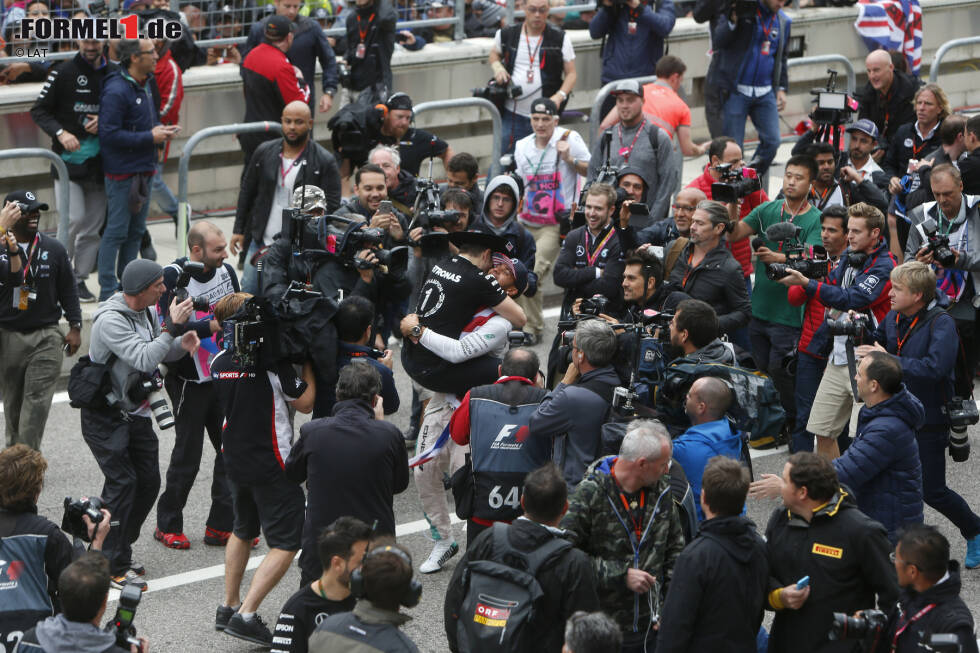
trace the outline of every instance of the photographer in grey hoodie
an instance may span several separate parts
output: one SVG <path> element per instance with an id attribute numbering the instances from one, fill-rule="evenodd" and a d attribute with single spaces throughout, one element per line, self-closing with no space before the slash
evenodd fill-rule
<path id="1" fill-rule="evenodd" d="M 195 353 L 200 343 L 197 332 L 185 330 L 187 320 L 193 310 L 191 299 L 171 304 L 165 330 L 161 328 L 155 306 L 165 291 L 162 268 L 154 262 L 138 258 L 128 264 L 122 274 L 122 290 L 100 304 L 93 317 L 89 355 L 93 363 L 108 364 L 111 387 L 105 408 L 81 408 L 81 428 L 83 437 L 105 476 L 105 482 L 101 495 L 119 525 L 112 528 L 104 546 L 114 587 L 120 588 L 127 583 L 135 583 L 145 590 L 147 584 L 140 578 L 146 570 L 133 562 L 131 545 L 139 536 L 142 525 L 156 501 L 160 486 L 158 440 L 152 426 L 146 392 L 140 392 L 141 383 L 153 376 L 159 377 L 158 366 L 165 361 L 175 361 L 188 352 Z"/>
<path id="2" fill-rule="evenodd" d="M 110 585 L 109 570 L 105 557 L 100 553 L 92 551 L 87 553 L 64 569 L 59 578 L 58 583 L 63 612 L 39 622 L 35 627 L 25 633 L 22 639 L 14 650 L 19 653 L 148 653 L 148 643 L 147 638 L 140 638 L 140 645 L 131 644 L 128 649 L 116 645 L 115 630 L 102 630 L 99 626 L 105 613 Z"/>

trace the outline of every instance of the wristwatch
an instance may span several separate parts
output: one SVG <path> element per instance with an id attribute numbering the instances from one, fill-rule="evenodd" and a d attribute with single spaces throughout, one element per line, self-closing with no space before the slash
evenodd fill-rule
<path id="1" fill-rule="evenodd" d="M 64 133 L 65 130 L 63 128 L 59 128 L 57 131 L 55 135 L 56 137 L 60 137 L 61 134 Z"/>
<path id="2" fill-rule="evenodd" d="M 569 96 L 568 95 L 567 93 L 560 89 L 556 92 L 562 96 L 563 100 L 567 100 Z"/>
<path id="3" fill-rule="evenodd" d="M 412 337 L 416 338 L 420 338 L 422 334 L 422 328 L 420 325 L 416 325 L 411 328 L 410 333 Z"/>
<path id="4" fill-rule="evenodd" d="M 82 328 L 82 323 L 80 322 L 69 322 L 69 325 L 70 329 L 75 329 L 80 331 Z"/>

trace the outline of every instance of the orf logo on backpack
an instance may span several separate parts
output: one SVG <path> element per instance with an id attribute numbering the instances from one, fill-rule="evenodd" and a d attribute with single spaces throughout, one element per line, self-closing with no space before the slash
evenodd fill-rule
<path id="1" fill-rule="evenodd" d="M 481 594 L 473 617 L 473 621 L 488 627 L 506 629 L 508 619 L 511 613 L 511 609 L 518 607 L 518 603 L 499 598 Z M 501 633 L 503 636 L 503 629 Z"/>

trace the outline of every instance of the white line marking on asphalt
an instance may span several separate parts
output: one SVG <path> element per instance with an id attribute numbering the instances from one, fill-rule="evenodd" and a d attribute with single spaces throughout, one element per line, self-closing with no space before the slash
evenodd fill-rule
<path id="1" fill-rule="evenodd" d="M 161 591 L 189 584 L 224 577 L 224 564 L 220 564 L 155 579 L 148 579 L 146 593 Z M 427 520 L 421 519 L 415 521 L 396 525 L 396 536 L 401 537 L 429 530 L 429 524 Z M 266 555 L 262 554 L 250 557 L 246 569 L 252 570 L 257 568 Z M 119 596 L 119 590 L 111 590 L 108 598 L 109 602 L 117 601 Z M 463 523 L 456 515 L 451 515 L 451 524 Z"/>

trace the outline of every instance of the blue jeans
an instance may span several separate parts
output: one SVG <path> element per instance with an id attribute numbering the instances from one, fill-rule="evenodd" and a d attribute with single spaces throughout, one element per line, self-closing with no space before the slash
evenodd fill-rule
<path id="1" fill-rule="evenodd" d="M 792 453 L 804 451 L 812 452 L 814 448 L 814 435 L 806 431 L 806 428 L 814 397 L 819 385 L 827 360 L 818 359 L 800 351 L 798 355 L 795 382 L 795 397 L 796 419 L 792 437 Z"/>
<path id="2" fill-rule="evenodd" d="M 151 188 L 151 197 L 157 204 L 162 211 L 176 219 L 178 211 L 178 201 L 165 182 L 163 178 L 163 163 L 157 163 L 156 174 L 152 177 Z"/>
<path id="3" fill-rule="evenodd" d="M 529 117 L 514 113 L 508 109 L 504 109 L 501 113 L 502 124 L 501 155 L 506 154 L 513 154 L 515 145 L 517 141 L 529 135 L 533 132 Z"/>
<path id="4" fill-rule="evenodd" d="M 252 263 L 252 259 L 261 246 L 253 240 L 250 244 L 246 256 L 241 283 L 241 287 L 242 291 L 255 295 L 259 294 L 257 269 Z"/>
<path id="5" fill-rule="evenodd" d="M 963 498 L 946 485 L 946 454 L 949 437 L 948 431 L 922 431 L 917 434 L 920 461 L 922 466 L 923 498 L 926 504 L 941 513 L 959 529 L 963 537 L 968 540 L 980 534 L 980 517 L 974 513 Z"/>
<path id="6" fill-rule="evenodd" d="M 107 219 L 98 254 L 98 270 L 100 290 L 99 300 L 104 301 L 119 289 L 119 280 L 126 265 L 138 257 L 142 236 L 145 231 L 149 202 L 145 201 L 138 213 L 134 214 L 129 211 L 129 196 L 132 179 L 116 180 L 105 177 L 105 186 L 107 205 Z"/>
<path id="7" fill-rule="evenodd" d="M 760 177 L 766 172 L 777 152 L 780 142 L 779 118 L 775 94 L 772 90 L 763 96 L 753 98 L 733 90 L 725 103 L 723 113 L 725 134 L 731 137 L 742 147 L 744 139 L 746 118 L 750 117 L 759 136 L 760 142 L 753 157 L 753 165 Z"/>

